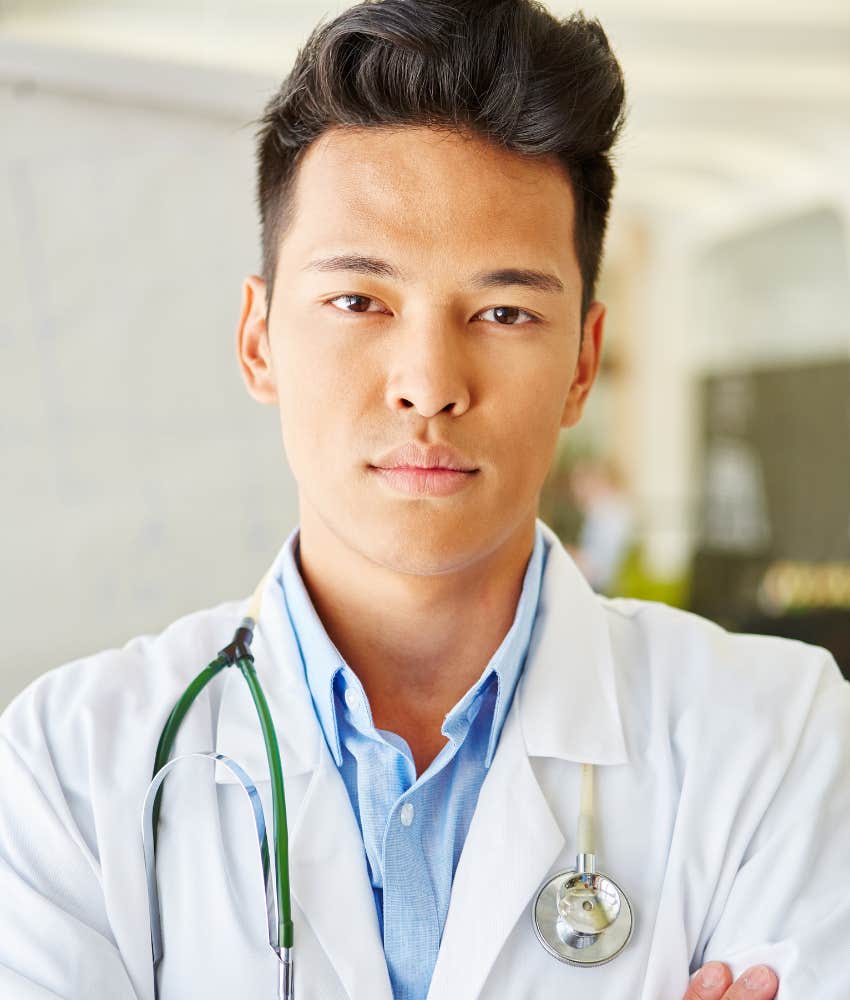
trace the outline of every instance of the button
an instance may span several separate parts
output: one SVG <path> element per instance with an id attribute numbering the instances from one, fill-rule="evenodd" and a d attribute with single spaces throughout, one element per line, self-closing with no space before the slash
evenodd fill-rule
<path id="1" fill-rule="evenodd" d="M 355 711 L 360 708 L 361 700 L 359 695 L 354 688 L 348 687 L 345 692 L 345 701 L 350 710 Z"/>
<path id="2" fill-rule="evenodd" d="M 403 826 L 408 827 L 412 824 L 415 810 L 413 804 L 407 801 L 402 807 L 400 813 L 400 819 Z"/>

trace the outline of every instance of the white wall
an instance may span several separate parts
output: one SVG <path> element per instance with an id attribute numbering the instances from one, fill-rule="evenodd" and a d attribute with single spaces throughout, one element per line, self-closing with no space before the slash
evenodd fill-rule
<path id="1" fill-rule="evenodd" d="M 246 394 L 236 365 L 235 340 L 242 276 L 259 268 L 258 229 L 253 199 L 252 131 L 238 116 L 159 110 L 126 100 L 108 100 L 8 86 L 0 87 L 0 230 L 0 372 L 0 450 L 4 487 L 0 516 L 4 650 L 0 668 L 0 708 L 32 678 L 52 666 L 163 627 L 182 613 L 249 593 L 298 517 L 295 488 L 283 454 L 276 409 L 257 406 Z"/>

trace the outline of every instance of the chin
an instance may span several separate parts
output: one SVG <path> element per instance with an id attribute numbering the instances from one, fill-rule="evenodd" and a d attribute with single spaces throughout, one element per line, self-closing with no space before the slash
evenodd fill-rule
<path id="1" fill-rule="evenodd" d="M 473 561 L 481 548 L 489 549 L 489 545 L 480 538 L 480 523 L 476 532 L 470 530 L 471 517 L 468 511 L 447 512 L 436 509 L 433 503 L 415 501 L 406 503 L 406 508 L 395 511 L 376 510 L 371 518 L 359 520 L 352 526 L 352 544 L 371 560 L 397 572 L 415 575 L 435 575 L 454 571 Z"/>

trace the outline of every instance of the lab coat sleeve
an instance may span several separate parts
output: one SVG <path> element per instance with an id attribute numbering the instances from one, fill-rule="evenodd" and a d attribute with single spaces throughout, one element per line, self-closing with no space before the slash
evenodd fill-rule
<path id="1" fill-rule="evenodd" d="M 78 828 L 45 746 L 17 748 L 4 732 L 0 718 L 0 996 L 5 1000 L 93 1000 L 133 1000 L 136 996 L 109 927 L 99 875 L 99 864 Z M 38 778 L 25 757 L 38 762 Z"/>
<path id="2" fill-rule="evenodd" d="M 818 659 L 820 674 L 786 769 L 749 842 L 719 918 L 708 939 L 702 961 L 718 960 L 726 963 L 736 977 L 750 965 L 765 963 L 773 968 L 781 980 L 777 1000 L 847 1000 L 850 996 L 850 753 L 850 686 L 840 673 L 832 655 L 816 647 L 810 653 Z M 734 752 L 734 731 L 729 732 L 730 752 Z"/>

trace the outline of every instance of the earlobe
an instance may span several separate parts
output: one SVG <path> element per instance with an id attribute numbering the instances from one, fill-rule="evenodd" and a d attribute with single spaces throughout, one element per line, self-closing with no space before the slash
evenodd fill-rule
<path id="1" fill-rule="evenodd" d="M 266 404 L 277 403 L 278 399 L 274 375 L 267 322 L 266 282 L 255 274 L 245 278 L 242 288 L 242 303 L 237 334 L 237 351 L 240 368 L 248 393 L 257 401 Z"/>
<path id="2" fill-rule="evenodd" d="M 573 377 L 562 414 L 561 428 L 571 427 L 578 423 L 582 415 L 584 406 L 597 374 L 601 353 L 604 323 L 606 310 L 603 303 L 594 301 L 588 309 L 583 325 L 579 352 Z"/>

